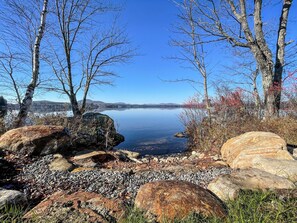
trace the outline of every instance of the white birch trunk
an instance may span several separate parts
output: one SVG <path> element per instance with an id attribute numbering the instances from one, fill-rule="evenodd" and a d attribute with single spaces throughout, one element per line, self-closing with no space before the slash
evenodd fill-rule
<path id="1" fill-rule="evenodd" d="M 40 19 L 40 24 L 38 29 L 38 33 L 35 39 L 34 47 L 33 52 L 32 74 L 32 78 L 30 83 L 27 87 L 27 89 L 24 97 L 20 106 L 20 110 L 16 119 L 15 123 L 15 127 L 19 127 L 24 125 L 28 114 L 28 112 L 32 103 L 34 92 L 37 85 L 37 82 L 39 77 L 40 55 L 40 44 L 43 37 L 44 32 L 45 28 L 46 16 L 47 12 L 48 0 L 44 0 L 43 5 L 43 7 Z"/>

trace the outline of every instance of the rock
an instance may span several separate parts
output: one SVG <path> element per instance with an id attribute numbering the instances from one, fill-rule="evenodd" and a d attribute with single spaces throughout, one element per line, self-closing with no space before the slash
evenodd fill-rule
<path id="1" fill-rule="evenodd" d="M 120 153 L 125 154 L 128 158 L 132 158 L 136 159 L 140 157 L 140 153 L 136 152 L 134 152 L 126 150 L 117 150 L 116 154 L 117 153 Z"/>
<path id="2" fill-rule="evenodd" d="M 24 219 L 30 220 L 31 219 L 38 220 L 38 222 L 63 222 L 68 223 L 77 222 L 116 222 L 124 215 L 125 211 L 124 205 L 119 201 L 106 198 L 99 194 L 90 192 L 76 192 L 68 195 L 65 191 L 60 191 L 55 193 L 44 200 L 27 213 L 25 214 Z"/>
<path id="3" fill-rule="evenodd" d="M 57 156 L 54 156 L 54 160 L 49 164 L 49 169 L 52 171 L 70 171 L 72 170 L 74 166 L 70 163 L 64 158 L 59 154 L 54 154 Z"/>
<path id="4" fill-rule="evenodd" d="M 10 190 L 2 189 L 0 187 L 0 208 L 7 204 L 10 205 L 22 205 L 27 202 L 26 195 L 18 191 L 14 190 Z"/>
<path id="5" fill-rule="evenodd" d="M 68 130 L 61 126 L 56 126 L 48 125 L 50 126 L 40 125 L 35 126 L 28 126 L 10 130 L 4 134 L 0 138 L 0 149 L 3 149 L 27 155 L 44 155 L 51 154 L 59 152 L 65 152 L 70 144 L 70 137 L 67 131 Z"/>
<path id="6" fill-rule="evenodd" d="M 272 174 L 286 178 L 294 182 L 297 182 L 297 161 L 295 160 L 280 160 L 267 158 L 261 157 L 256 157 L 251 161 L 252 163 L 252 167 L 255 168 L 268 172 Z"/>
<path id="7" fill-rule="evenodd" d="M 244 151 L 243 151 L 233 160 L 232 165 L 229 165 L 233 168 L 239 168 L 243 169 L 248 168 L 253 168 L 252 160 L 257 157 L 272 157 L 272 159 L 279 160 L 294 160 L 294 159 L 290 154 L 290 153 L 284 150 L 275 151 L 269 150 L 271 151 L 266 151 L 265 154 L 261 154 L 253 153 L 256 151 L 250 150 L 246 150 Z"/>
<path id="8" fill-rule="evenodd" d="M 70 172 L 72 173 L 76 173 L 84 171 L 93 171 L 97 169 L 93 168 L 89 167 L 90 168 L 86 167 L 77 167 L 79 168 L 76 168 Z"/>
<path id="9" fill-rule="evenodd" d="M 214 161 L 218 161 L 220 159 L 219 155 L 215 155 L 211 157 Z"/>
<path id="10" fill-rule="evenodd" d="M 226 162 L 222 161 L 218 160 L 220 161 L 216 161 L 210 164 L 211 166 L 216 167 L 228 167 L 228 164 Z"/>
<path id="11" fill-rule="evenodd" d="M 179 133 L 174 134 L 174 137 L 179 138 L 185 138 L 186 136 L 186 134 L 182 132 L 177 132 Z"/>
<path id="12" fill-rule="evenodd" d="M 280 159 L 293 160 L 293 157 L 287 151 L 286 142 L 282 138 L 277 135 L 273 133 L 267 132 L 250 132 L 243 134 L 234 138 L 230 139 L 225 143 L 221 149 L 222 158 L 233 168 L 245 168 L 250 167 L 251 163 L 250 162 L 253 157 L 258 156 L 269 158 Z"/>
<path id="13" fill-rule="evenodd" d="M 198 158 L 201 159 L 203 159 L 205 156 L 205 154 L 203 153 L 201 153 Z"/>
<path id="14" fill-rule="evenodd" d="M 188 182 L 180 181 L 158 181 L 145 184 L 141 186 L 137 194 L 135 201 L 135 206 L 140 209 L 146 211 L 147 216 L 156 216 L 158 221 L 160 221 L 165 218 L 170 220 L 177 219 L 181 219 L 187 216 L 192 213 L 198 213 L 206 216 L 210 216 L 225 217 L 227 213 L 225 208 L 222 202 L 208 191 L 194 184 Z"/>
<path id="15" fill-rule="evenodd" d="M 83 167 L 94 167 L 102 163 L 106 162 L 117 159 L 112 155 L 111 154 L 104 151 L 91 151 L 93 152 L 84 153 L 86 154 L 77 155 L 73 157 L 73 161 L 74 163 Z"/>
<path id="16" fill-rule="evenodd" d="M 220 176 L 215 179 L 208 185 L 208 189 L 218 196 L 221 200 L 225 201 L 230 200 L 234 200 L 238 195 L 241 190 L 250 190 L 257 189 L 261 190 L 270 189 L 292 189 L 296 187 L 293 182 L 285 178 L 274 175 L 257 169 L 246 169 L 244 170 L 240 170 L 232 173 L 228 175 L 224 175 Z"/>
<path id="17" fill-rule="evenodd" d="M 293 154 L 292 152 L 294 158 L 297 159 L 297 148 L 294 148 L 293 150 Z"/>
<path id="18" fill-rule="evenodd" d="M 78 127 L 72 130 L 72 136 L 73 134 L 72 141 L 73 145 L 77 148 L 84 147 L 82 148 L 98 147 L 104 149 L 110 149 L 124 141 L 124 136 L 117 133 L 114 125 L 114 121 L 108 116 L 100 113 L 88 112 L 83 115 L 81 122 Z"/>

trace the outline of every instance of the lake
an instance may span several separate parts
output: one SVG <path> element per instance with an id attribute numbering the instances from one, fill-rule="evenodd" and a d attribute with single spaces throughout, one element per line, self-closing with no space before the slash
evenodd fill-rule
<path id="1" fill-rule="evenodd" d="M 186 148 L 186 139 L 174 137 L 174 134 L 178 132 L 184 131 L 184 127 L 179 117 L 183 109 L 153 109 L 146 108 L 142 109 L 111 110 L 104 111 L 100 113 L 106 114 L 114 120 L 117 131 L 125 137 L 125 141 L 116 147 L 120 149 L 125 149 L 138 152 L 142 155 L 159 155 L 183 152 Z"/>

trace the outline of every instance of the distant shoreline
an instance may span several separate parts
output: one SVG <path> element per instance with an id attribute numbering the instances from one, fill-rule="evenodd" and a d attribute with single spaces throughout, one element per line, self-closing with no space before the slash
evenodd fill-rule
<path id="1" fill-rule="evenodd" d="M 102 111 L 107 110 L 112 110 L 114 109 L 119 110 L 143 108 L 151 108 L 168 109 L 183 108 L 187 106 L 183 104 L 168 103 L 152 104 L 131 104 L 119 102 L 120 103 L 107 103 L 99 101 L 94 101 L 88 100 L 87 103 L 86 110 L 98 110 Z M 34 101 L 31 107 L 31 111 L 34 112 L 56 112 L 67 111 L 71 110 L 71 104 L 66 102 L 41 101 Z M 18 105 L 16 104 L 9 103 L 8 105 L 8 109 L 11 110 L 18 110 Z"/>

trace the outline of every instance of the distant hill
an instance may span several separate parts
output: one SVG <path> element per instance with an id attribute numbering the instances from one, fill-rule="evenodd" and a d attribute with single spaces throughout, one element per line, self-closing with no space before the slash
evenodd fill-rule
<path id="1" fill-rule="evenodd" d="M 139 108 L 176 108 L 183 107 L 183 105 L 172 103 L 149 104 L 130 104 L 122 102 L 113 103 L 109 103 L 87 99 L 87 110 L 102 109 L 108 109 Z M 58 102 L 43 100 L 39 101 L 34 101 L 32 104 L 31 111 L 36 112 L 52 112 L 67 111 L 71 110 L 71 106 L 70 103 L 66 102 Z M 8 108 L 14 110 L 18 110 L 18 105 L 16 104 L 8 104 Z M 82 100 L 77 103 L 82 104 Z"/>

